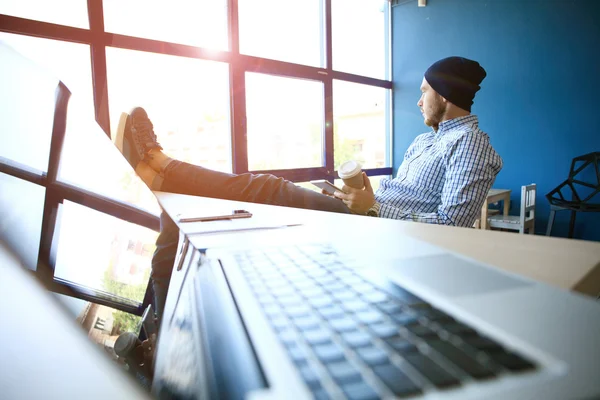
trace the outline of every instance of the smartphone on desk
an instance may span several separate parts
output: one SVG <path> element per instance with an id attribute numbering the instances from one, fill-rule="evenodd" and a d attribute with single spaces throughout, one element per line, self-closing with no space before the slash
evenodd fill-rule
<path id="1" fill-rule="evenodd" d="M 323 190 L 327 193 L 331 195 L 336 191 L 340 192 L 345 193 L 343 190 L 337 187 L 328 181 L 326 180 L 314 180 L 309 182 Z"/>
<path id="2" fill-rule="evenodd" d="M 177 216 L 179 223 L 192 222 L 203 222 L 214 221 L 229 220 L 243 218 L 248 218 L 252 217 L 252 213 L 242 209 L 236 209 L 234 210 L 207 210 L 203 212 L 193 213 L 187 214 L 180 214 Z"/>

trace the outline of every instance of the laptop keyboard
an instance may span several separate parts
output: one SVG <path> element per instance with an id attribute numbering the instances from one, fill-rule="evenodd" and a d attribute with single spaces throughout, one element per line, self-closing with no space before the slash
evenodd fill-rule
<path id="1" fill-rule="evenodd" d="M 507 374 L 516 374 L 535 369 L 534 363 L 509 350 L 394 283 L 374 283 L 347 266 L 335 251 L 325 245 L 308 245 L 272 248 L 235 253 L 236 260 L 263 311 L 304 381 L 316 399 L 338 398 L 345 396 L 350 399 L 376 399 L 393 395 L 399 397 L 419 396 L 427 391 L 457 387 L 469 382 L 494 379 Z"/>

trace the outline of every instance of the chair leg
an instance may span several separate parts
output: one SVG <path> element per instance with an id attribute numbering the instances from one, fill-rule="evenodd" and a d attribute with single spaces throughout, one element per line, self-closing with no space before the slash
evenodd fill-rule
<path id="1" fill-rule="evenodd" d="M 573 238 L 574 231 L 575 225 L 576 215 L 576 211 L 572 210 L 571 213 L 570 224 L 569 228 L 569 232 L 568 236 L 569 238 Z"/>
<path id="2" fill-rule="evenodd" d="M 551 210 L 550 213 L 547 228 L 546 232 L 546 236 L 551 236 L 552 229 L 555 217 L 556 212 L 555 210 Z"/>

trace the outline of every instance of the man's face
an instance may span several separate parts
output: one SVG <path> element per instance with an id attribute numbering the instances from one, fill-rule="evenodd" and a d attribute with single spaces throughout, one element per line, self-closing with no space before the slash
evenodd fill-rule
<path id="1" fill-rule="evenodd" d="M 443 97 L 438 94 L 429 84 L 424 77 L 421 86 L 421 90 L 422 94 L 417 104 L 420 109 L 424 119 L 425 124 L 436 129 L 443 119 L 447 109 L 447 102 L 444 101 Z"/>

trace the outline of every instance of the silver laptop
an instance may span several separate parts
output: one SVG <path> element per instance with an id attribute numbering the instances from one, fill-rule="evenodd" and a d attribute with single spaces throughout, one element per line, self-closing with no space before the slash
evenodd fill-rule
<path id="1" fill-rule="evenodd" d="M 352 240 L 352 234 L 331 241 L 331 234 L 289 229 L 284 236 L 278 232 L 236 248 L 229 247 L 193 252 L 182 267 L 189 268 L 171 320 L 164 323 L 158 354 L 154 391 L 160 397 L 278 399 L 377 399 L 382 398 L 449 399 L 600 399 L 600 302 L 481 265 L 428 244 L 408 238 Z"/>

